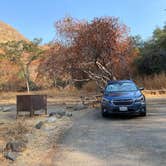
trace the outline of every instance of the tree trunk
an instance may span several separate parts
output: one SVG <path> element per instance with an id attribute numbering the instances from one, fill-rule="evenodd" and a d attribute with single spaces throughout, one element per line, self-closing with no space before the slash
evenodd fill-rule
<path id="1" fill-rule="evenodd" d="M 53 87 L 56 88 L 57 84 L 56 74 L 54 72 L 53 74 Z"/>
<path id="2" fill-rule="evenodd" d="M 25 71 L 24 76 L 25 74 L 26 85 L 28 94 L 30 91 L 30 78 L 29 69 L 29 65 L 26 65 Z"/>
<path id="3" fill-rule="evenodd" d="M 28 94 L 30 91 L 30 89 L 29 80 L 26 80 L 26 85 Z"/>

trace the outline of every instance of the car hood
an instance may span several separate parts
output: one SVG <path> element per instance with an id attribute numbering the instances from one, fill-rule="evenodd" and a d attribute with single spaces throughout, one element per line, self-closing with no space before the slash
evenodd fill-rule
<path id="1" fill-rule="evenodd" d="M 139 91 L 133 91 L 131 92 L 112 92 L 107 95 L 105 95 L 106 98 L 110 100 L 113 99 L 127 99 L 140 97 L 142 93 Z"/>

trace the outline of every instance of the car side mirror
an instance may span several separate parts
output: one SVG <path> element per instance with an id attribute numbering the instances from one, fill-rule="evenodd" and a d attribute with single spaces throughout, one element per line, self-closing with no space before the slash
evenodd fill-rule
<path id="1" fill-rule="evenodd" d="M 144 90 L 144 87 L 140 87 L 139 90 L 142 90 L 140 91 Z"/>

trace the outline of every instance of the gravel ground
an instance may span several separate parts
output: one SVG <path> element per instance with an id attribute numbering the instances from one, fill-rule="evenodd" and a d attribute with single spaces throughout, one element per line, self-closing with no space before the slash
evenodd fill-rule
<path id="1" fill-rule="evenodd" d="M 74 123 L 72 128 L 67 132 L 60 146 L 58 151 L 54 155 L 53 160 L 51 165 L 60 166 L 127 166 L 166 166 L 166 99 L 151 99 L 147 101 L 148 105 L 148 112 L 147 117 L 134 117 L 130 118 L 118 117 L 110 117 L 105 119 L 101 117 L 100 111 L 99 109 L 75 112 L 73 119 Z"/>

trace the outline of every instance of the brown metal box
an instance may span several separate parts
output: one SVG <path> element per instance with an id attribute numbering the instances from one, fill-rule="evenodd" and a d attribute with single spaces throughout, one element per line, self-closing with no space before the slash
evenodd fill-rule
<path id="1" fill-rule="evenodd" d="M 45 110 L 45 114 L 47 114 L 47 95 L 17 95 L 17 116 L 19 112 L 30 112 L 30 116 L 33 116 L 35 111 L 38 110 Z"/>

